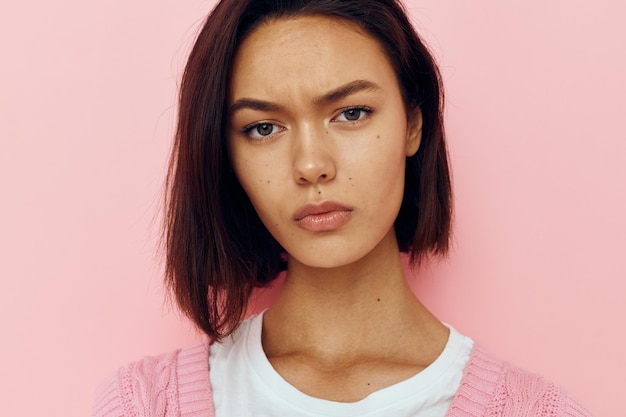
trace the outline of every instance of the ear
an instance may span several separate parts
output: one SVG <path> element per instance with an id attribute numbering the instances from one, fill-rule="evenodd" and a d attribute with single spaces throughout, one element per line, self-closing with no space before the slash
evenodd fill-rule
<path id="1" fill-rule="evenodd" d="M 417 108 L 413 110 L 408 113 L 407 130 L 406 155 L 408 157 L 415 155 L 421 143 L 423 119 L 421 110 L 418 106 Z"/>

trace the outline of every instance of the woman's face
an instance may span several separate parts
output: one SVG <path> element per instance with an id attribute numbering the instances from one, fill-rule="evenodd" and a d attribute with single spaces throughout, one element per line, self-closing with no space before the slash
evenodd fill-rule
<path id="1" fill-rule="evenodd" d="M 395 73 L 388 59 L 376 40 L 350 23 L 324 17 L 309 16 L 296 18 L 273 20 L 258 27 L 242 43 L 235 58 L 229 98 L 230 114 L 229 149 L 232 163 L 237 177 L 267 229 L 289 254 L 289 260 L 313 267 L 340 267 L 359 260 L 384 243 L 395 248 L 393 225 L 403 197 L 405 158 L 418 150 L 421 134 L 421 113 L 417 113 L 409 125 Z"/>

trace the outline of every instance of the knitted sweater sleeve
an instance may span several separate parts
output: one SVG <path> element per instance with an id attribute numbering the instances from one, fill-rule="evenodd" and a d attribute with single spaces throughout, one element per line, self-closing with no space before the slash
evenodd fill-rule
<path id="1" fill-rule="evenodd" d="M 147 357 L 139 361 L 131 363 L 121 368 L 97 387 L 92 412 L 92 417 L 210 417 L 214 416 L 208 372 L 208 352 L 205 344 L 168 353 L 155 357 Z"/>
<path id="2" fill-rule="evenodd" d="M 446 417 L 592 417 L 591 413 L 555 384 L 537 375 L 528 373 L 495 358 L 480 347 L 475 347 L 460 387 L 449 411 Z"/>
<path id="3" fill-rule="evenodd" d="M 529 417 L 592 417 L 591 413 L 561 388 L 552 382 L 546 380 L 540 376 L 527 373 L 507 364 L 504 369 L 502 383 L 496 393 L 489 416 L 518 416 L 524 410 Z"/>

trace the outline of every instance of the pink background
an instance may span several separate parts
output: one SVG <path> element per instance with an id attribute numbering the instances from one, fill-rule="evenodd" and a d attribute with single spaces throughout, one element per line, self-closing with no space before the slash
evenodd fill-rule
<path id="1" fill-rule="evenodd" d="M 453 255 L 446 261 L 415 274 L 414 287 L 435 313 L 500 356 L 563 384 L 599 416 L 623 416 L 622 398 L 626 371 L 624 324 L 626 316 L 626 138 L 624 132 L 626 85 L 626 33 L 622 26 L 626 5 L 618 0 L 592 2 L 571 0 L 504 2 L 496 0 L 441 2 L 409 1 L 411 13 L 439 59 L 447 88 L 447 125 L 454 176 L 457 212 Z M 192 343 L 198 337 L 164 299 L 159 258 L 155 253 L 163 179 L 175 118 L 176 83 L 197 26 L 212 2 L 196 0 L 41 1 L 5 4 L 0 32 L 0 191 L 1 342 L 0 399 L 3 416 L 88 416 L 94 385 L 118 366 L 136 358 Z"/>

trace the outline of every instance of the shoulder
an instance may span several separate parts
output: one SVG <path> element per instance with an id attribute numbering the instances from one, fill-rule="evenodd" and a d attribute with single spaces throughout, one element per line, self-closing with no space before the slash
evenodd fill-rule
<path id="1" fill-rule="evenodd" d="M 92 413 L 93 417 L 132 417 L 136 416 L 149 417 L 208 416 L 213 416 L 209 378 L 208 350 L 210 344 L 205 342 L 194 346 L 139 360 L 125 365 L 99 384 L 96 390 Z"/>
<path id="2" fill-rule="evenodd" d="M 479 346 L 475 346 L 466 369 L 461 385 L 451 407 L 449 416 L 479 416 L 500 417 L 514 416 L 521 414 L 535 417 L 591 417 L 591 413 L 583 406 L 566 393 L 562 388 L 538 375 L 527 372 L 495 357 Z"/>

